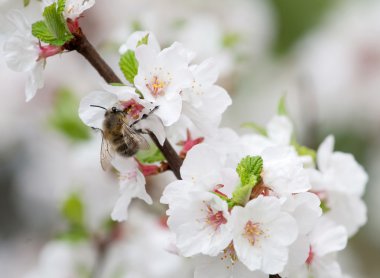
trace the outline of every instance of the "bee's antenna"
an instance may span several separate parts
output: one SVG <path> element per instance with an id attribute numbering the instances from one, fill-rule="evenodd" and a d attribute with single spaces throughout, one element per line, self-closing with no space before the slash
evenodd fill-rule
<path id="1" fill-rule="evenodd" d="M 101 109 L 108 110 L 106 108 L 101 106 L 95 105 L 89 105 L 92 107 L 103 108 Z"/>

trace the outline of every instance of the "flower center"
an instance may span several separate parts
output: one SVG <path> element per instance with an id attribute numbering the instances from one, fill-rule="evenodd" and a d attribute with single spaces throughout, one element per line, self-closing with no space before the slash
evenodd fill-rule
<path id="1" fill-rule="evenodd" d="M 311 265 L 313 261 L 314 257 L 314 253 L 312 249 L 312 246 L 310 246 L 309 251 L 309 255 L 306 261 L 307 266 L 308 265 Z"/>
<path id="2" fill-rule="evenodd" d="M 256 243 L 259 237 L 264 234 L 264 233 L 260 227 L 260 225 L 259 223 L 255 223 L 250 220 L 245 224 L 244 231 L 243 235 L 249 242 L 252 246 Z"/>
<path id="3" fill-rule="evenodd" d="M 139 119 L 141 111 L 144 109 L 144 106 L 140 104 L 134 99 L 129 99 L 131 100 L 121 102 L 121 104 L 124 110 L 129 116 L 135 120 Z"/>
<path id="4" fill-rule="evenodd" d="M 164 88 L 166 87 L 167 83 L 161 80 L 156 76 L 154 76 L 152 81 L 150 84 L 146 84 L 147 87 L 150 91 L 154 97 L 160 96 L 164 95 Z"/>
<path id="5" fill-rule="evenodd" d="M 208 205 L 207 208 L 207 218 L 206 222 L 210 225 L 216 230 L 223 224 L 226 224 L 227 222 L 226 218 L 224 216 L 222 211 L 218 211 L 215 213 L 212 208 Z"/>

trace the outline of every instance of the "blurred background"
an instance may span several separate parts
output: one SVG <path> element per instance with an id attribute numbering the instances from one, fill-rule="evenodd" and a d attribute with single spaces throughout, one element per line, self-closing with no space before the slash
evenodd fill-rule
<path id="1" fill-rule="evenodd" d="M 290 1 L 276 0 L 97 0 L 95 6 L 84 14 L 80 22 L 88 37 L 112 66 L 117 69 L 119 47 L 134 30 L 152 30 L 164 48 L 177 40 L 198 53 L 197 61 L 214 56 L 220 64 L 221 75 L 218 83 L 227 89 L 233 100 L 233 104 L 224 115 L 223 126 L 231 127 L 243 134 L 240 124 L 249 121 L 265 124 L 275 112 L 279 98 L 286 93 L 288 109 L 296 125 L 299 142 L 316 149 L 325 136 L 333 133 L 336 137 L 336 150 L 352 153 L 368 172 L 370 179 L 364 199 L 368 207 L 368 223 L 349 241 L 349 247 L 339 256 L 344 272 L 354 277 L 378 278 L 380 271 L 380 219 L 379 215 L 380 179 L 380 51 L 380 2 L 376 0 L 320 0 L 316 1 L 294 0 Z M 81 123 L 77 115 L 78 104 L 81 97 L 92 90 L 100 88 L 101 80 L 93 69 L 75 52 L 49 58 L 45 73 L 46 85 L 30 103 L 25 103 L 24 90 L 26 75 L 10 71 L 0 56 L 0 277 L 76 277 L 56 275 L 56 269 L 68 269 L 75 253 L 82 266 L 93 265 L 96 260 L 93 248 L 80 240 L 86 232 L 70 228 L 82 225 L 99 236 L 104 232 L 107 218 L 118 195 L 118 186 L 115 178 L 101 171 L 99 164 L 100 138 Z M 161 250 L 166 233 L 155 216 L 162 215 L 162 207 L 147 208 L 137 201 L 132 209 L 128 240 L 111 249 L 103 277 L 192 277 L 189 264 Z M 22 0 L 0 0 L 0 47 L 8 34 L 5 16 L 12 8 L 22 9 L 30 22 L 38 21 L 42 10 L 40 1 L 32 0 L 30 6 L 24 9 Z M 128 275 L 106 274 L 113 264 L 124 264 L 115 258 L 121 258 L 121 253 L 129 263 Z M 62 246 L 56 238 L 66 238 L 79 243 L 75 248 Z M 150 266 L 145 265 L 146 257 L 158 263 Z M 60 258 L 58 263 L 48 263 L 52 257 Z M 159 193 L 152 189 L 150 193 L 158 198 Z M 46 271 L 46 265 L 53 265 L 51 272 Z M 87 277 L 88 270 L 83 270 L 83 277 Z M 72 213 L 73 208 L 81 214 Z M 154 228 L 157 232 L 149 233 Z"/>

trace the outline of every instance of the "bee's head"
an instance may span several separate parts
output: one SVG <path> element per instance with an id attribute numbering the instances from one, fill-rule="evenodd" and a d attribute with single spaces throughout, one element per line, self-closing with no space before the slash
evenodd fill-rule
<path id="1" fill-rule="evenodd" d="M 113 113 L 116 113 L 123 112 L 115 107 L 112 107 L 111 110 Z"/>

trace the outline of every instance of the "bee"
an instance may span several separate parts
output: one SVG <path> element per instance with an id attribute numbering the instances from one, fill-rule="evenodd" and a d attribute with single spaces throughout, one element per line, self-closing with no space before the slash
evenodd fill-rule
<path id="1" fill-rule="evenodd" d="M 97 107 L 106 110 L 102 127 L 102 140 L 100 156 L 100 160 L 103 170 L 108 170 L 111 166 L 111 161 L 114 157 L 116 153 L 124 157 L 131 157 L 137 153 L 141 149 L 149 149 L 149 144 L 139 131 L 134 128 L 134 126 L 139 120 L 136 121 L 131 124 L 128 123 L 128 119 L 126 114 L 124 111 L 114 107 L 107 109 L 103 107 L 95 105 L 89 105 L 92 107 Z M 144 114 L 140 120 L 145 118 L 154 111 L 157 107 L 149 111 L 149 114 Z"/>

